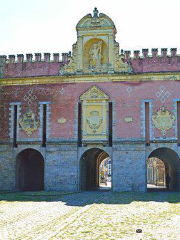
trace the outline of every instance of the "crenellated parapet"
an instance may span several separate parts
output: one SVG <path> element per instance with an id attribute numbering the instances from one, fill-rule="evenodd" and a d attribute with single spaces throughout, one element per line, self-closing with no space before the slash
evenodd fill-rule
<path id="1" fill-rule="evenodd" d="M 142 49 L 142 53 L 141 55 L 140 50 L 137 50 L 133 51 L 133 56 L 132 56 L 130 51 L 125 51 L 123 52 L 125 61 L 127 62 L 131 62 L 131 63 L 134 73 L 155 72 L 161 72 L 180 71 L 180 55 L 177 54 L 177 48 L 171 48 L 170 50 L 170 54 L 168 54 L 168 49 L 166 48 L 161 48 L 161 52 L 160 54 L 158 48 L 152 48 L 150 52 L 149 49 Z"/>
<path id="2" fill-rule="evenodd" d="M 168 56 L 167 52 L 168 54 L 168 48 L 161 48 L 161 54 L 159 54 L 159 52 L 158 48 L 152 48 L 151 50 L 151 54 L 149 54 L 149 49 L 142 49 L 142 55 L 140 51 L 141 50 L 134 50 L 133 52 L 133 56 L 131 55 L 131 51 L 127 50 L 123 51 L 122 49 L 121 52 L 125 55 L 125 59 L 129 59 L 146 58 L 163 58 L 161 57 L 165 58 L 167 57 L 168 58 L 173 57 L 171 58 L 176 57 L 180 57 L 180 55 L 177 54 L 177 48 L 172 48 L 170 49 L 170 53 Z"/>
<path id="3" fill-rule="evenodd" d="M 58 53 L 53 53 L 52 58 L 51 60 L 51 54 L 49 53 L 43 53 L 45 54 L 40 53 L 36 53 L 33 55 L 32 53 L 26 54 L 26 59 L 24 54 L 10 55 L 8 57 L 5 55 L 0 55 L 0 59 L 3 64 L 14 63 L 23 63 L 40 62 L 64 62 L 64 55 L 65 55 L 69 56 L 70 52 L 68 53 L 62 53 L 62 57 L 61 59 L 59 58 L 60 54 Z M 43 59 L 42 57 L 43 55 Z"/>
<path id="4" fill-rule="evenodd" d="M 60 60 L 60 53 L 54 53 L 51 59 L 51 53 L 45 53 L 43 54 L 39 53 L 31 54 L 22 55 L 24 54 L 11 55 L 7 56 L 3 55 L 0 56 L 1 72 L 1 78 L 15 77 L 38 76 L 44 76 L 70 74 L 79 74 L 76 72 L 77 66 L 76 55 L 77 57 L 77 49 L 73 46 L 73 53 L 69 52 L 64 54 L 63 52 Z M 175 72 L 180 71 L 180 55 L 177 54 L 177 48 L 170 48 L 170 54 L 168 54 L 168 48 L 161 48 L 161 52 L 160 54 L 157 48 L 152 48 L 150 52 L 149 49 L 142 49 L 142 51 L 138 50 L 133 51 L 133 55 L 131 55 L 131 51 L 125 51 L 121 50 L 119 55 L 119 45 L 117 42 L 114 55 L 114 73 L 112 70 L 111 74 L 124 73 L 131 73 L 160 72 Z M 84 72 L 86 73 L 93 74 L 93 70 Z"/>
<path id="5" fill-rule="evenodd" d="M 50 53 L 46 53 L 42 54 L 43 53 L 37 53 L 33 54 L 31 53 L 24 55 L 25 54 L 9 55 L 8 57 L 5 55 L 0 55 L 0 60 L 2 64 L 15 63 L 22 63 L 41 62 L 61 62 L 65 63 L 67 62 L 69 57 L 71 57 L 71 52 L 67 52 L 69 53 L 62 53 L 61 55 L 61 60 L 60 58 L 60 54 L 58 53 L 53 53 L 52 57 Z M 151 54 L 148 53 L 150 53 L 149 49 L 136 50 L 133 51 L 133 55 L 132 56 L 131 51 L 127 50 L 123 51 L 122 49 L 120 54 L 124 55 L 125 60 L 131 60 L 141 58 L 146 58 L 150 59 L 155 58 L 168 58 L 166 59 L 173 58 L 180 58 L 180 55 L 177 54 L 177 48 L 171 48 L 170 50 L 170 54 L 166 54 L 168 53 L 168 49 L 166 48 L 161 48 L 161 54 L 159 54 L 159 52 L 158 48 L 152 48 L 151 50 Z"/>
<path id="6" fill-rule="evenodd" d="M 70 51 L 69 53 L 63 53 L 61 59 L 60 58 L 60 54 L 58 53 L 53 53 L 52 58 L 50 53 L 43 53 L 45 54 L 37 53 L 33 54 L 31 53 L 24 55 L 25 54 L 9 55 L 8 57 L 5 55 L 0 55 L 0 59 L 1 67 L 0 65 L 1 78 L 7 78 L 37 76 L 48 76 L 59 75 L 59 70 L 62 66 L 66 64 L 67 58 L 68 57 L 65 57 L 70 55 Z"/>

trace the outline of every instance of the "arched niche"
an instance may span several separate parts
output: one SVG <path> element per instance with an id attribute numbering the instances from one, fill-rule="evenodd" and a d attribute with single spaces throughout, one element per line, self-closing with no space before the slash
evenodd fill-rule
<path id="1" fill-rule="evenodd" d="M 91 70 L 105 72 L 107 71 L 109 63 L 108 51 L 108 47 L 105 41 L 100 38 L 92 38 L 85 43 L 83 49 L 83 69 L 86 70 Z M 97 52 L 97 54 L 101 55 L 100 64 L 92 64 L 92 56 L 95 51 Z"/>

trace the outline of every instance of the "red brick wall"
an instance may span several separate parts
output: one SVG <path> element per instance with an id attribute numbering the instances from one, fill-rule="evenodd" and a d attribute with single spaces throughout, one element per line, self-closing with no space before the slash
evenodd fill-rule
<path id="1" fill-rule="evenodd" d="M 20 77 L 37 76 L 44 76 L 59 75 L 59 70 L 62 63 L 58 62 L 33 62 L 29 63 L 23 62 L 25 63 L 13 63 L 5 64 L 3 67 L 3 77 L 6 78 Z"/>
<path id="2" fill-rule="evenodd" d="M 74 125 L 76 121 L 77 113 L 75 113 L 75 109 L 79 100 L 80 95 L 87 91 L 91 86 L 95 85 L 97 86 L 110 96 L 110 101 L 114 101 L 116 103 L 115 107 L 116 123 L 116 136 L 119 138 L 141 138 L 142 136 L 141 132 L 142 130 L 141 106 L 142 100 L 147 99 L 153 100 L 153 111 L 154 113 L 163 105 L 172 112 L 173 108 L 173 98 L 180 98 L 179 88 L 180 90 L 180 82 L 172 80 L 170 81 L 152 81 L 136 83 L 114 82 L 116 83 L 82 83 L 56 84 L 21 86 L 3 87 L 2 96 L 2 102 L 0 111 L 1 117 L 1 138 L 5 139 L 9 138 L 9 102 L 22 102 L 22 116 L 29 107 L 26 100 L 25 102 L 24 97 L 27 94 L 29 89 L 33 90 L 33 95 L 36 95 L 36 99 L 33 103 L 31 107 L 34 112 L 38 115 L 38 101 L 50 101 L 51 115 L 50 114 L 51 128 L 51 138 L 70 138 L 74 137 Z M 163 91 L 168 91 L 170 95 L 163 104 L 156 95 L 162 85 L 165 90 Z M 130 116 L 134 119 L 132 123 L 126 123 L 124 119 L 126 116 Z M 174 137 L 174 128 L 167 131 L 167 137 Z M 66 118 L 66 123 L 61 124 L 57 122 L 59 118 Z M 155 137 L 162 136 L 159 130 L 154 129 Z M 24 138 L 28 137 L 22 130 L 19 135 Z M 38 130 L 30 136 L 36 138 L 38 135 Z M 130 90 L 128 94 L 127 88 Z"/>
<path id="3" fill-rule="evenodd" d="M 62 66 L 63 62 L 47 62 L 41 61 L 43 62 L 30 62 L 8 63 L 4 64 L 2 68 L 3 74 L 3 78 L 23 77 L 34 76 L 46 76 L 59 75 L 60 66 Z M 180 71 L 180 56 L 174 55 L 176 56 L 160 56 L 140 58 L 139 57 L 135 58 L 133 58 L 129 61 L 131 62 L 134 73 L 155 72 L 173 72 Z"/>
<path id="4" fill-rule="evenodd" d="M 141 58 L 133 59 L 132 62 L 132 67 L 134 71 L 134 73 L 138 73 L 153 72 L 171 72 L 180 71 L 180 56 L 175 56 L 173 57 L 155 57 Z"/>

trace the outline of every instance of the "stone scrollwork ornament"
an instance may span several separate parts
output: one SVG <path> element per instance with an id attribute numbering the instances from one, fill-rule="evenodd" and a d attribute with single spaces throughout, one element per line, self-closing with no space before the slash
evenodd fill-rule
<path id="1" fill-rule="evenodd" d="M 67 74 L 71 74 L 75 73 L 75 62 L 74 57 L 68 57 L 68 63 L 67 63 L 60 69 L 59 73 L 60 75 Z"/>
<path id="2" fill-rule="evenodd" d="M 125 62 L 124 57 L 123 55 L 120 55 L 117 59 L 115 63 L 115 71 L 117 72 L 128 73 L 132 73 L 133 71 L 131 66 L 130 63 Z"/>
<path id="3" fill-rule="evenodd" d="M 171 114 L 171 112 L 167 110 L 166 110 L 165 106 L 163 106 L 152 116 L 152 120 L 155 127 L 156 128 L 161 131 L 162 134 L 165 139 L 166 135 L 166 131 L 170 129 L 173 125 L 175 121 L 175 116 Z"/>
<path id="4" fill-rule="evenodd" d="M 102 118 L 99 116 L 99 112 L 97 111 L 91 111 L 90 114 L 91 115 L 88 119 L 87 117 L 87 121 L 88 123 L 90 128 L 92 129 L 93 133 L 96 133 L 99 128 L 100 127 L 102 122 Z"/>
<path id="5" fill-rule="evenodd" d="M 35 119 L 37 118 L 36 117 L 35 114 L 31 111 L 33 110 L 28 110 L 28 112 L 24 114 L 22 118 L 19 121 L 19 123 L 21 127 L 25 132 L 28 136 L 32 136 L 31 135 L 34 131 L 38 129 L 39 125 L 39 121 Z"/>

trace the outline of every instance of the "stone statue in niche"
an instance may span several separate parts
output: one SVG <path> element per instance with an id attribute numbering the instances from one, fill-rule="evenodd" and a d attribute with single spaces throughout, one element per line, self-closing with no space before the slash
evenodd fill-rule
<path id="1" fill-rule="evenodd" d="M 99 115 L 99 111 L 92 111 L 90 112 L 90 116 L 91 117 L 87 118 L 87 123 L 88 121 L 89 126 L 92 130 L 93 133 L 96 133 L 98 129 L 101 125 L 102 121 L 102 119 Z"/>
<path id="2" fill-rule="evenodd" d="M 98 41 L 100 42 L 93 44 L 93 45 L 90 49 L 89 53 L 90 57 L 90 64 L 89 64 L 91 68 L 95 68 L 96 69 L 101 68 L 101 60 L 103 56 L 102 55 L 102 41 Z"/>

